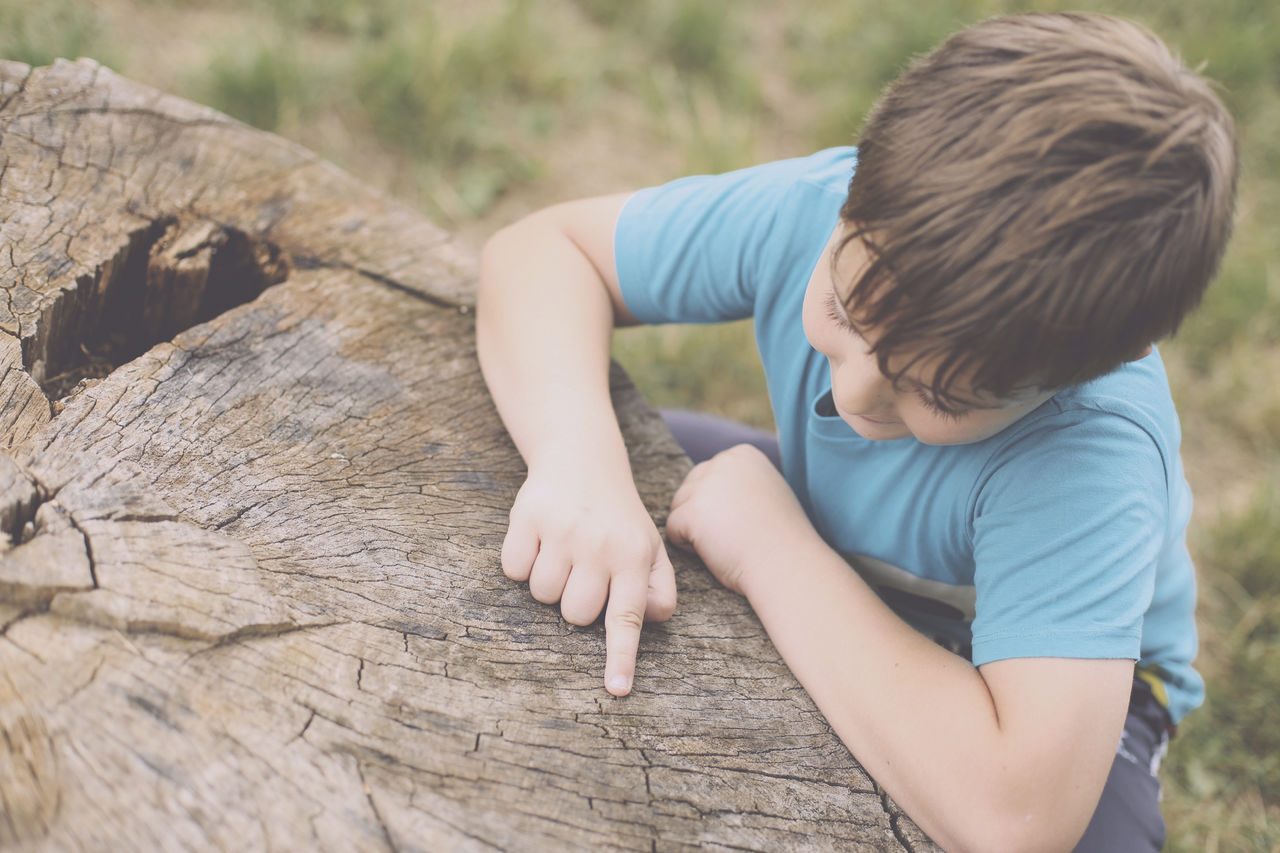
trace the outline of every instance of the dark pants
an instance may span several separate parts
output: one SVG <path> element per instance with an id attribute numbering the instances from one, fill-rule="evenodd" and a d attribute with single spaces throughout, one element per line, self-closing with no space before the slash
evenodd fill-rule
<path id="1" fill-rule="evenodd" d="M 779 444 L 774 434 L 736 422 L 705 414 L 681 410 L 662 409 L 660 414 L 679 445 L 695 464 L 705 461 L 725 449 L 740 444 L 750 444 L 763 451 L 781 471 Z"/>
<path id="2" fill-rule="evenodd" d="M 1145 682 L 1135 678 L 1129 711 L 1119 747 L 1098 806 L 1084 835 L 1075 849 L 1080 853 L 1144 853 L 1161 850 L 1165 839 L 1165 825 L 1160 812 L 1160 785 L 1156 773 L 1167 745 L 1168 718 Z M 781 469 L 778 440 L 773 434 L 713 416 L 678 410 L 663 410 L 661 414 L 677 441 L 696 464 L 733 445 L 748 443 L 760 449 Z"/>
<path id="3" fill-rule="evenodd" d="M 1160 811 L 1161 788 L 1157 773 L 1167 747 L 1169 734 L 1169 719 L 1163 707 L 1155 700 L 1147 683 L 1135 677 L 1129 710 L 1120 744 L 1098 806 L 1084 835 L 1075 849 L 1081 853 L 1097 851 L 1136 851 L 1140 853 L 1162 850 L 1167 829 Z"/>

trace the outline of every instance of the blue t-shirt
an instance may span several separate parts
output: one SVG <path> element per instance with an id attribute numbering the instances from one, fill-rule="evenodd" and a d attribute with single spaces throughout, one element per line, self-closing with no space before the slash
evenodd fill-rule
<path id="1" fill-rule="evenodd" d="M 802 330 L 801 309 L 806 286 L 836 225 L 857 158 L 854 148 L 839 148 L 717 176 L 695 176 L 638 192 L 620 214 L 614 239 L 617 273 L 628 310 L 642 323 L 709 322 L 753 317 L 779 436 L 784 474 L 818 530 L 906 620 L 981 664 L 1010 657 L 1132 658 L 1176 721 L 1203 700 L 1203 682 L 1191 665 L 1196 649 L 1194 571 L 1184 541 L 1192 502 L 1179 459 L 1180 428 L 1158 352 L 1056 396 L 989 439 L 965 445 L 931 446 L 912 438 L 873 442 L 858 435 L 831 410 L 828 361 L 810 346 Z"/>

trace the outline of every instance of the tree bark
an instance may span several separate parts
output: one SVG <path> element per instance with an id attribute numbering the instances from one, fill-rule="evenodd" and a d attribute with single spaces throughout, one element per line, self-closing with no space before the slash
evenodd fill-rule
<path id="1" fill-rule="evenodd" d="M 434 850 L 934 849 L 854 762 L 781 661 L 744 600 L 721 589 L 696 562 L 676 554 L 681 606 L 671 622 L 646 628 L 634 694 L 615 700 L 602 690 L 603 628 L 574 628 L 502 575 L 497 562 L 508 510 L 525 471 L 487 396 L 474 356 L 471 264 L 438 228 L 296 146 L 83 61 L 39 68 L 0 62 L 0 359 L 0 846 L 18 850 Z M 612 389 L 643 496 L 658 522 L 689 463 L 619 370 Z"/>

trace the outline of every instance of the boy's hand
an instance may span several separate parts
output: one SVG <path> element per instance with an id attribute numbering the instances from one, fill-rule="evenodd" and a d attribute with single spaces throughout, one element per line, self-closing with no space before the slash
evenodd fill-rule
<path id="1" fill-rule="evenodd" d="M 719 581 L 734 592 L 744 593 L 750 567 L 783 564 L 799 543 L 817 535 L 790 487 L 766 456 L 752 445 L 737 445 L 694 467 L 674 495 L 666 528 L 673 544 L 695 551 Z"/>
<path id="2" fill-rule="evenodd" d="M 673 569 L 658 531 L 639 498 L 629 478 L 612 483 L 603 477 L 542 476 L 532 471 L 513 504 L 501 558 L 504 573 L 514 581 L 528 581 L 532 597 L 546 604 L 560 602 L 562 615 L 571 624 L 588 625 L 605 609 L 606 647 L 605 682 L 607 691 L 619 697 L 631 690 L 642 624 L 646 620 L 661 621 L 670 617 L 677 603 Z"/>

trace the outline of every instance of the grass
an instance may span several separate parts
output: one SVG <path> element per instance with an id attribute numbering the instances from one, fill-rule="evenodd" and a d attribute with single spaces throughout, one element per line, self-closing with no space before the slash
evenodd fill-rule
<path id="1" fill-rule="evenodd" d="M 529 2 L 511 2 L 492 14 L 461 22 L 447 21 L 422 5 L 389 2 L 353 3 L 346 0 L 311 0 L 305 3 L 261 2 L 243 7 L 262 16 L 261 36 L 246 41 L 238 32 L 212 47 L 210 61 L 189 74 L 187 88 L 200 100 L 256 126 L 296 137 L 309 138 L 308 129 L 327 117 L 340 114 L 362 153 L 397 164 L 398 183 L 407 177 L 417 197 L 435 218 L 450 223 L 482 215 L 503 194 L 537 178 L 539 171 L 522 142 L 546 137 L 556 119 L 566 77 L 561 58 L 540 48 L 551 39 Z"/>
<path id="2" fill-rule="evenodd" d="M 1203 584 L 1202 626 L 1204 655 L 1201 667 L 1208 683 L 1208 698 L 1179 735 L 1164 772 L 1165 786 L 1170 789 L 1167 818 L 1179 832 L 1171 838 L 1170 850 L 1273 850 L 1280 835 L 1280 818 L 1275 805 L 1280 799 L 1280 728 L 1275 725 L 1275 686 L 1280 684 L 1280 512 L 1280 473 L 1273 469 L 1247 505 L 1239 511 L 1222 515 L 1208 531 L 1199 553 Z"/>
<path id="3" fill-rule="evenodd" d="M 787 34 L 791 72 L 798 84 L 815 95 L 821 105 L 814 129 L 814 145 L 822 147 L 850 144 L 861 121 L 872 106 L 881 88 L 896 76 L 913 57 L 928 50 L 944 36 L 967 23 L 997 10 L 990 3 L 958 2 L 939 4 L 926 15 L 913 5 L 876 4 L 867 0 L 840 4 L 804 3 L 804 13 L 789 20 Z"/>
<path id="4" fill-rule="evenodd" d="M 542 100 L 554 99 L 560 79 L 554 66 L 544 61 L 524 35 L 531 21 L 527 3 L 513 6 L 499 19 L 452 36 L 428 16 L 384 39 L 367 41 L 355 51 L 352 76 L 359 107 L 375 138 L 403 155 L 433 167 L 441 180 L 453 183 L 461 208 L 436 201 L 452 217 L 481 214 L 502 193 L 537 174 L 532 163 L 507 141 L 497 116 L 524 115 Z M 488 61 L 497 54 L 508 58 L 500 64 Z"/>
<path id="5" fill-rule="evenodd" d="M 291 136 L 420 208 L 473 243 L 522 212 L 565 197 L 626 189 L 692 172 L 719 171 L 850 141 L 880 88 L 906 61 L 958 26 L 994 13 L 1058 7 L 1047 0 L 940 0 L 931 4 L 741 0 L 468 0 L 215 0 L 199 6 L 174 0 L 0 0 L 0 55 L 39 65 L 59 56 L 91 55 L 130 75 L 223 109 L 247 122 Z M 1201 573 L 1202 668 L 1209 685 L 1209 701 L 1184 724 L 1165 767 L 1165 808 L 1173 851 L 1280 849 L 1280 737 L 1271 705 L 1280 693 L 1280 392 L 1274 378 L 1280 370 L 1280 5 L 1268 0 L 1078 0 L 1070 6 L 1129 15 L 1150 25 L 1187 59 L 1218 80 L 1237 119 L 1244 166 L 1237 231 L 1218 281 L 1165 353 L 1184 420 L 1184 455 L 1195 472 L 1198 508 L 1191 545 Z M 771 421 L 749 323 L 723 327 L 632 330 L 617 336 L 615 351 L 654 403 L 707 409 L 766 427 Z"/>
<path id="6" fill-rule="evenodd" d="M 284 27 L 334 34 L 338 36 L 379 38 L 396 28 L 410 7 L 406 0 L 369 0 L 357 3 L 350 0 L 259 0 L 257 7 L 268 14 Z"/>
<path id="7" fill-rule="evenodd" d="M 769 405 L 764 375 L 756 358 L 725 358 L 724 353 L 755 353 L 754 330 L 750 320 L 711 326 L 638 327 L 624 330 L 615 335 L 613 352 L 616 359 L 625 365 L 640 365 L 644 373 L 632 368 L 633 375 L 643 384 L 647 397 L 658 406 L 708 411 L 765 429 L 773 429 L 773 420 Z M 691 374 L 708 378 L 694 384 L 689 381 Z"/>
<path id="8" fill-rule="evenodd" d="M 313 73 L 300 65 L 296 52 L 289 40 L 256 39 L 246 43 L 231 43 L 219 50 L 194 86 L 204 93 L 203 102 L 258 128 L 277 132 L 287 125 L 302 121 L 302 114 L 313 106 L 312 87 Z"/>
<path id="9" fill-rule="evenodd" d="M 73 58 L 90 55 L 107 59 L 117 56 L 115 48 L 98 37 L 101 23 L 101 13 L 96 7 L 71 0 L 45 0 L 39 3 L 29 3 L 6 0 L 0 3 L 0 57 L 33 65 L 50 64 L 56 57 Z"/>

